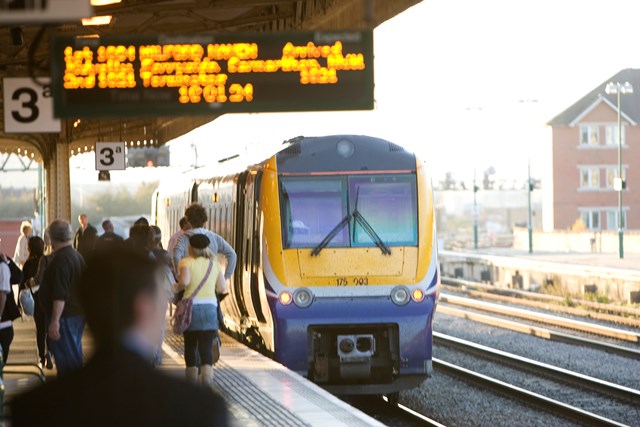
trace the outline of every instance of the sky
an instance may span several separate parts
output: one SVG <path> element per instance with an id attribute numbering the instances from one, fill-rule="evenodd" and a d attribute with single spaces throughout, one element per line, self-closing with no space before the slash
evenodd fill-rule
<path id="1" fill-rule="evenodd" d="M 240 153 L 243 162 L 262 160 L 281 148 L 282 141 L 298 135 L 312 136 L 339 133 L 365 134 L 386 138 L 413 151 L 431 167 L 433 179 L 441 179 L 449 170 L 459 179 L 471 180 L 475 169 L 479 175 L 492 166 L 499 178 L 526 178 L 526 164 L 530 161 L 534 177 L 543 177 L 550 169 L 550 133 L 545 123 L 595 87 L 623 68 L 640 68 L 640 53 L 635 49 L 640 2 L 633 0 L 425 0 L 378 27 L 374 33 L 375 111 L 357 112 L 226 115 L 171 142 L 172 164 L 184 171 L 194 164 L 197 150 L 199 165 L 215 163 L 217 159 Z M 93 154 L 72 157 L 71 182 L 97 183 Z M 114 183 L 160 179 L 167 171 L 135 170 L 111 173 Z M 1 175 L 2 182 L 15 181 L 17 173 Z"/>

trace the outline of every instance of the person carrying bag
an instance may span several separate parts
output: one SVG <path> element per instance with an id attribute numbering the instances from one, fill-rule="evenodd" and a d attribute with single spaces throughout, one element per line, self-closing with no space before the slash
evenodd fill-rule
<path id="1" fill-rule="evenodd" d="M 213 265 L 213 260 L 210 260 L 208 269 L 204 277 L 198 286 L 189 298 L 181 298 L 176 304 L 176 309 L 172 319 L 172 328 L 175 333 L 182 334 L 188 329 L 191 323 L 193 306 L 193 300 L 202 288 L 209 276 Z"/>
<path id="2" fill-rule="evenodd" d="M 210 240 L 205 234 L 195 234 L 189 238 L 188 256 L 180 260 L 178 267 L 178 283 L 173 287 L 175 293 L 184 290 L 184 298 L 178 302 L 172 321 L 172 327 L 174 332 L 183 334 L 185 347 L 186 377 L 189 382 L 198 382 L 198 364 L 200 369 L 200 382 L 207 386 L 213 386 L 213 365 L 214 361 L 213 346 L 218 337 L 218 317 L 217 312 L 218 300 L 217 295 L 223 295 L 227 293 L 227 287 L 223 272 L 216 260 L 216 256 L 209 248 Z"/>

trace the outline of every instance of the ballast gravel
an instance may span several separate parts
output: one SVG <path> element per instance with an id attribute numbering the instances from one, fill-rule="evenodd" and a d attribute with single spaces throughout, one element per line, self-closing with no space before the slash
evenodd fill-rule
<path id="1" fill-rule="evenodd" d="M 402 392 L 400 402 L 448 426 L 566 426 L 581 425 L 568 419 L 554 416 L 540 409 L 481 388 L 474 384 L 465 382 L 454 376 L 436 371 L 433 377 L 414 390 Z M 640 389 L 640 373 L 638 361 L 579 346 L 549 341 L 507 330 L 436 312 L 433 330 L 443 333 L 591 376 L 636 389 Z M 462 353 L 435 345 L 433 356 L 473 370 L 472 361 Z M 631 408 L 628 413 L 614 408 L 610 411 L 617 421 L 633 425 L 640 419 L 640 409 Z M 490 363 L 478 362 L 482 367 L 482 373 L 509 381 L 504 372 L 492 374 Z M 548 386 L 554 388 L 559 400 L 563 400 L 556 384 Z M 538 384 L 537 392 L 545 395 L 545 389 Z M 601 409 L 607 412 L 607 405 L 604 401 Z M 590 409 L 599 407 L 595 402 Z M 525 384 L 519 384 L 524 388 L 530 388 Z M 501 370 L 497 365 L 492 369 Z M 603 416 L 607 414 L 596 411 Z"/>

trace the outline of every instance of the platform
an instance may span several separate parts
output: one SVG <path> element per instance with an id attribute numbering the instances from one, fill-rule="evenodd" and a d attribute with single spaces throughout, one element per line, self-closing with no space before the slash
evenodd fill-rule
<path id="1" fill-rule="evenodd" d="M 529 254 L 528 251 L 503 248 L 482 248 L 484 249 L 459 251 L 460 253 L 482 255 L 506 257 L 512 257 L 535 261 L 565 264 L 580 266 L 587 266 L 613 270 L 628 270 L 640 274 L 640 254 L 634 253 L 626 253 L 623 259 L 620 259 L 617 253 L 601 253 L 555 252 L 539 252 L 534 250 L 533 254 Z"/>
<path id="2" fill-rule="evenodd" d="M 214 367 L 215 389 L 226 399 L 234 427 L 276 426 L 316 426 L 328 427 L 349 426 L 362 427 L 383 425 L 374 419 L 347 404 L 309 381 L 272 360 L 223 335 L 223 342 L 220 361 Z M 8 362 L 37 363 L 35 336 L 35 326 L 32 319 L 28 319 L 15 321 L 15 336 Z M 183 344 L 182 337 L 167 330 L 163 346 L 163 363 L 161 369 L 169 375 L 184 376 Z M 21 367 L 18 369 L 26 371 L 19 374 L 5 374 L 6 402 L 15 394 L 39 384 L 38 376 L 25 373 L 30 371 L 37 372 L 36 368 Z M 52 379 L 55 375 L 55 370 L 44 370 L 47 377 Z M 90 338 L 83 339 L 90 353 Z M 10 365 L 7 369 L 17 369 L 19 367 Z"/>
<path id="3" fill-rule="evenodd" d="M 640 291 L 640 255 L 632 254 L 621 260 L 615 254 L 547 253 L 528 254 L 528 252 L 503 249 L 484 249 L 482 250 L 450 251 L 439 251 L 439 258 L 442 276 L 489 283 L 501 287 L 510 287 L 535 291 L 550 285 L 563 295 L 582 295 L 589 289 L 593 296 L 605 301 L 631 301 L 633 293 Z"/>

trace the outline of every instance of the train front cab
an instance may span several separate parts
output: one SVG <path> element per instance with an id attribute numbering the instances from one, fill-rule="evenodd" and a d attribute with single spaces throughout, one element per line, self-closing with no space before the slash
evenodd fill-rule
<path id="1" fill-rule="evenodd" d="M 313 256 L 310 245 L 291 245 L 286 236 L 287 224 L 310 235 L 315 231 L 309 222 L 288 219 L 282 200 L 287 178 L 278 173 L 274 158 L 265 165 L 262 189 L 264 223 L 263 270 L 267 298 L 274 324 L 274 351 L 276 360 L 335 393 L 342 394 L 387 394 L 417 386 L 430 375 L 432 368 L 432 317 L 435 309 L 438 278 L 434 219 L 430 185 L 422 164 L 413 158 L 413 171 L 409 173 L 393 171 L 354 176 L 353 182 L 382 183 L 394 191 L 413 179 L 414 202 L 416 235 L 415 245 L 390 245 L 390 254 L 384 255 L 381 248 L 371 245 L 328 246 Z M 348 197 L 360 199 L 360 209 L 366 211 L 364 191 L 357 195 L 345 193 L 345 206 L 354 206 Z M 336 174 L 348 189 L 353 177 L 344 174 Z M 314 182 L 322 182 L 325 190 L 331 187 L 331 176 Z M 328 213 L 325 208 L 322 212 L 326 221 L 338 222 Z M 346 237 L 359 234 L 349 229 Z M 297 177 L 291 176 L 294 190 Z M 303 187 L 308 191 L 310 180 Z M 294 197 L 290 190 L 287 197 Z"/>

